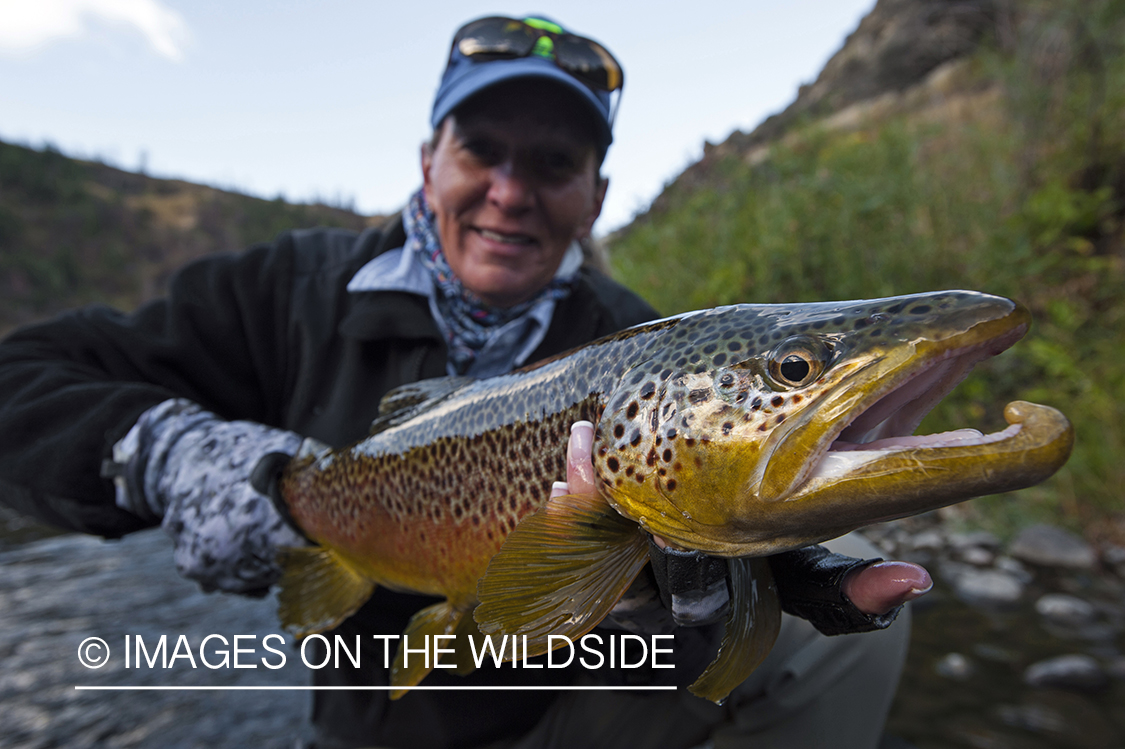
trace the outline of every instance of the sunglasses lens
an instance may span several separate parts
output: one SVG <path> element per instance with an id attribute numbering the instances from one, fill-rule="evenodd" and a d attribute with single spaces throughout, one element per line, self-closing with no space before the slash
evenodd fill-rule
<path id="1" fill-rule="evenodd" d="M 548 58 L 553 56 L 558 65 L 575 77 L 592 87 L 611 92 L 620 89 L 623 84 L 623 73 L 618 63 L 608 51 L 592 40 L 573 35 L 542 31 L 518 20 L 500 17 L 489 17 L 472 22 L 463 27 L 455 36 L 453 45 L 462 55 L 479 60 L 525 57 L 535 53 Z M 536 48 L 537 43 L 542 43 L 542 50 Z"/>
<path id="2" fill-rule="evenodd" d="M 615 91 L 623 85 L 623 74 L 615 59 L 602 47 L 591 40 L 571 35 L 562 35 L 555 41 L 555 53 L 558 64 L 571 74 L 588 84 L 606 91 Z"/>
<path id="3" fill-rule="evenodd" d="M 511 19 L 497 18 L 486 18 L 471 23 L 462 28 L 455 39 L 454 46 L 466 57 L 494 56 L 499 57 L 522 57 L 530 53 L 537 39 L 538 35 L 523 23 Z"/>

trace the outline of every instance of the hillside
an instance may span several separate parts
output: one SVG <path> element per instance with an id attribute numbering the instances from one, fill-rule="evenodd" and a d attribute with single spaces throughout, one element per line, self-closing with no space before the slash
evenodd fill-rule
<path id="1" fill-rule="evenodd" d="M 1018 298 L 1032 309 L 1037 323 L 1025 341 L 977 371 L 923 426 L 923 431 L 969 425 L 996 428 L 1004 403 L 1020 397 L 1060 407 L 1075 423 L 1079 442 L 1068 466 L 1048 483 L 1005 499 L 964 505 L 965 520 L 1008 532 L 1039 519 L 1063 523 L 1105 540 L 1125 541 L 1122 453 L 1125 449 L 1125 373 L 1121 343 L 1125 338 L 1125 52 L 1125 6 L 1109 0 L 943 1 L 881 0 L 812 85 L 803 88 L 794 104 L 750 133 L 734 133 L 667 187 L 651 209 L 611 239 L 611 261 L 620 277 L 668 313 L 738 301 L 769 302 L 864 298 L 946 288 L 973 288 Z"/>
<path id="2" fill-rule="evenodd" d="M 127 310 L 162 293 L 170 273 L 191 259 L 213 252 L 235 250 L 270 239 L 284 229 L 322 225 L 359 229 L 381 220 L 331 206 L 290 204 L 280 200 L 265 200 L 178 180 L 159 179 L 116 169 L 105 164 L 71 159 L 50 148 L 38 150 L 0 142 L 0 335 L 17 326 L 83 303 L 102 302 Z"/>

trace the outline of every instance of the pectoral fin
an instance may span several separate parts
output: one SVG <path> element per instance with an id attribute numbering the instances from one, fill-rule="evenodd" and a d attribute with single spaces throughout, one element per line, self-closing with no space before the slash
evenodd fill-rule
<path id="1" fill-rule="evenodd" d="M 419 610 L 411 619 L 403 633 L 391 670 L 390 681 L 392 687 L 401 687 L 390 692 L 390 699 L 397 699 L 404 695 L 410 687 L 416 686 L 435 666 L 435 659 L 445 666 L 454 665 L 453 672 L 464 675 L 472 671 L 474 667 L 469 650 L 468 638 L 479 633 L 465 610 L 456 608 L 447 600 Z M 438 652 L 438 650 L 455 652 Z"/>
<path id="2" fill-rule="evenodd" d="M 375 584 L 357 572 L 333 550 L 323 547 L 312 546 L 282 549 L 280 560 L 283 571 L 278 594 L 278 614 L 283 626 L 299 637 L 333 628 L 356 611 L 372 594 Z"/>
<path id="3" fill-rule="evenodd" d="M 772 648 L 780 628 L 780 604 L 768 561 L 764 558 L 734 558 L 728 560 L 731 591 L 731 606 L 725 625 L 724 635 L 715 658 L 703 673 L 688 689 L 691 693 L 719 704 L 760 665 Z"/>
<path id="4" fill-rule="evenodd" d="M 492 559 L 478 586 L 479 605 L 474 615 L 482 633 L 527 635 L 529 656 L 547 652 L 547 634 L 562 635 L 575 639 L 586 633 L 604 618 L 648 560 L 647 537 L 637 524 L 616 513 L 602 497 L 569 495 L 552 499 L 537 512 L 523 519 L 507 537 L 500 551 Z"/>

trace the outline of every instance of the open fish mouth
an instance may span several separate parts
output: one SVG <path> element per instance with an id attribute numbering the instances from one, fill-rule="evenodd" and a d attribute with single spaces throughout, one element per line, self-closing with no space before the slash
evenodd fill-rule
<path id="1" fill-rule="evenodd" d="M 845 475 L 857 466 L 890 452 L 932 450 L 950 447 L 966 448 L 986 446 L 1013 438 L 1022 430 L 1022 423 L 1011 423 L 1002 430 L 987 435 L 972 427 L 924 435 L 913 434 L 924 417 L 969 374 L 978 363 L 1007 349 L 1025 334 L 1028 325 L 1023 324 L 996 338 L 945 352 L 908 374 L 904 380 L 872 401 L 859 404 L 854 417 L 841 428 L 836 436 L 813 464 L 809 479 L 826 479 Z"/>

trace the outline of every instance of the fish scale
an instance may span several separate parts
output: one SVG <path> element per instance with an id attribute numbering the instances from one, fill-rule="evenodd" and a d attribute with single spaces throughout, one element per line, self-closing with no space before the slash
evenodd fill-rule
<path id="1" fill-rule="evenodd" d="M 295 457 L 283 474 L 279 489 L 292 517 L 319 546 L 288 552 L 279 597 L 282 623 L 303 634 L 328 628 L 357 610 L 376 585 L 445 597 L 412 618 L 405 635 L 451 634 L 467 639 L 493 633 L 528 636 L 533 652 L 545 652 L 548 635 L 581 636 L 601 620 L 647 560 L 647 531 L 678 547 L 725 556 L 738 585 L 720 654 L 691 690 L 719 702 L 769 651 L 779 614 L 768 567 L 758 557 L 825 540 L 868 523 L 921 512 L 973 496 L 1028 486 L 1048 477 L 1066 461 L 1074 437 L 1067 420 L 1054 409 L 1021 402 L 1007 406 L 1008 430 L 990 439 L 899 443 L 975 363 L 1005 349 L 1025 333 L 1031 318 L 1017 302 L 976 292 L 953 291 L 876 300 L 790 305 L 736 305 L 673 317 L 628 330 L 508 375 L 477 381 L 458 377 L 417 383 L 387 394 L 370 437 L 352 446 Z M 547 500 L 552 482 L 565 476 L 565 450 L 570 424 L 582 419 L 595 422 L 593 458 L 598 494 Z M 405 666 L 400 653 L 390 682 L 404 691 L 426 676 L 423 665 Z M 464 644 L 458 639 L 457 672 L 471 671 Z M 855 443 L 840 453 L 833 447 L 842 436 Z"/>

